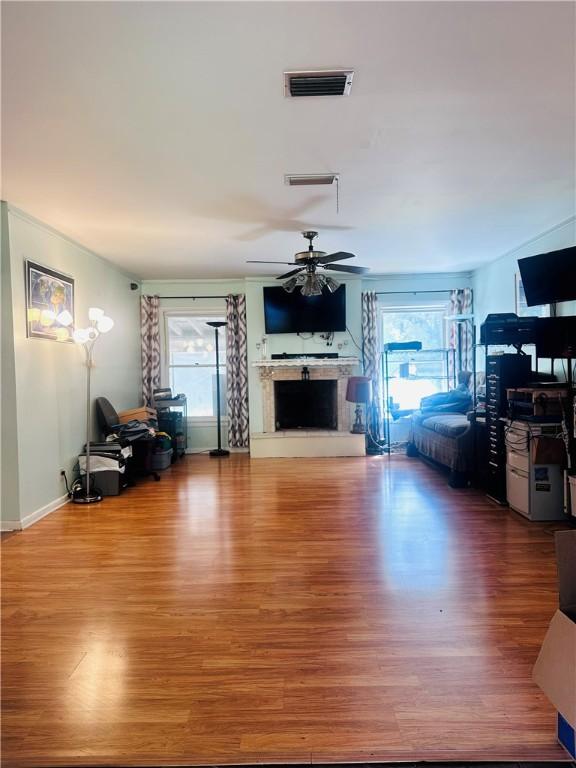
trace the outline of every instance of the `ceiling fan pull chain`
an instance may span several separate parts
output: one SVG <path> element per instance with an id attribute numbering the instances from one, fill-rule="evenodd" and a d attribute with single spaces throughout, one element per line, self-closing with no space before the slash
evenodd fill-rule
<path id="1" fill-rule="evenodd" d="M 336 184 L 336 213 L 339 214 L 339 178 L 337 175 L 335 180 Z"/>

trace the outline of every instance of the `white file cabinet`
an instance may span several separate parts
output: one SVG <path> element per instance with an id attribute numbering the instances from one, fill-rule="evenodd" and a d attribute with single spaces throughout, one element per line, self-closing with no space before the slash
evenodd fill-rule
<path id="1" fill-rule="evenodd" d="M 506 467 L 507 499 L 509 506 L 532 521 L 566 520 L 563 508 L 563 470 L 559 464 L 534 464 L 533 459 L 532 443 L 534 439 L 543 436 L 555 437 L 559 431 L 559 424 L 537 424 L 529 422 L 513 421 L 506 424 L 506 439 L 507 461 Z"/>

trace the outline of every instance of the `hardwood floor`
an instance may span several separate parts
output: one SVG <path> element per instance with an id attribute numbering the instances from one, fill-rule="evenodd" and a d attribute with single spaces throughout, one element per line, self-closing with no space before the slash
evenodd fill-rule
<path id="1" fill-rule="evenodd" d="M 237 454 L 223 461 L 192 455 L 165 473 L 160 483 L 150 481 L 92 508 L 68 505 L 27 530 L 3 540 L 3 765 L 103 765 L 400 760 L 563 760 L 567 757 L 555 741 L 553 709 L 531 681 L 531 668 L 557 602 L 553 526 L 529 523 L 513 512 L 490 504 L 479 492 L 448 489 L 443 476 L 418 461 L 400 457 L 254 460 Z"/>

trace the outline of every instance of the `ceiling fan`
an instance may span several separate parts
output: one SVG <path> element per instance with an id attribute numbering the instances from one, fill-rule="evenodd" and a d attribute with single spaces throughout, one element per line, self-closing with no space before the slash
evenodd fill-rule
<path id="1" fill-rule="evenodd" d="M 293 265 L 297 268 L 281 275 L 277 279 L 287 279 L 282 288 L 291 293 L 296 287 L 300 287 L 303 295 L 308 296 L 321 295 L 323 288 L 327 287 L 330 292 L 336 291 L 340 284 L 334 278 L 316 272 L 318 267 L 328 270 L 356 274 L 365 274 L 369 269 L 363 267 L 337 264 L 333 263 L 346 259 L 355 258 L 354 254 L 346 252 L 338 252 L 326 255 L 326 252 L 314 250 L 312 242 L 319 234 L 315 231 L 303 231 L 302 236 L 310 242 L 307 250 L 295 254 L 294 262 L 250 260 L 246 263 L 275 263 Z"/>

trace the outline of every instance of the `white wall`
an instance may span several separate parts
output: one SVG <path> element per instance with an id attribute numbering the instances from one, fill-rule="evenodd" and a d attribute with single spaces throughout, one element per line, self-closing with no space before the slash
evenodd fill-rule
<path id="1" fill-rule="evenodd" d="M 11 268 L 8 229 L 8 211 L 5 203 L 0 203 L 1 271 L 1 364 L 1 414 L 0 513 L 0 520 L 12 519 L 19 508 L 18 443 L 16 405 L 16 390 L 11 283 Z"/>
<path id="2" fill-rule="evenodd" d="M 83 364 L 83 351 L 73 344 L 26 337 L 25 279 L 24 262 L 28 259 L 72 276 L 75 281 L 75 320 L 77 326 L 87 325 L 88 306 L 99 306 L 116 321 L 113 330 L 99 339 L 95 348 L 96 365 L 92 377 L 92 397 L 106 396 L 118 410 L 140 405 L 141 399 L 139 293 L 130 290 L 131 277 L 121 272 L 106 261 L 39 222 L 8 206 L 7 213 L 11 273 L 10 278 L 13 319 L 14 357 L 18 446 L 19 506 L 3 510 L 3 519 L 25 524 L 61 499 L 65 490 L 59 470 L 65 469 L 70 477 L 77 456 L 85 441 L 86 370 Z"/>

